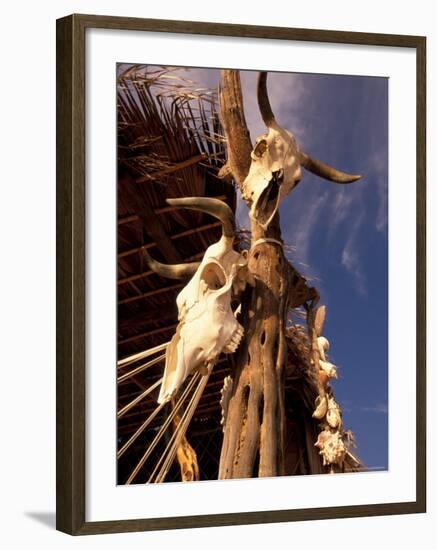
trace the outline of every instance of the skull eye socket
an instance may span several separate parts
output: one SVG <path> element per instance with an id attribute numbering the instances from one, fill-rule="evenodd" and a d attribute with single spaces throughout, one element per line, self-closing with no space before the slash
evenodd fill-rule
<path id="1" fill-rule="evenodd" d="M 204 269 L 201 276 L 201 280 L 206 286 L 207 290 L 217 290 L 223 287 L 226 283 L 226 278 L 225 274 L 222 269 L 218 264 L 214 263 L 209 263 Z"/>
<path id="2" fill-rule="evenodd" d="M 268 147 L 267 141 L 265 139 L 261 139 L 256 145 L 253 151 L 253 153 L 256 157 L 260 158 L 263 156 L 266 151 Z"/>

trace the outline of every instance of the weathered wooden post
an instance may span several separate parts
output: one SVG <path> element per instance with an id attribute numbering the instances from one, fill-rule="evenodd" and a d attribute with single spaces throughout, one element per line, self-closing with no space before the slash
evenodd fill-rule
<path id="1" fill-rule="evenodd" d="M 281 244 L 279 213 L 265 230 L 252 218 L 251 225 L 252 234 L 248 265 L 255 283 L 253 287 L 249 286 L 242 302 L 241 323 L 245 329 L 244 339 L 237 352 L 233 388 L 226 419 L 219 474 L 220 479 L 258 476 L 274 476 L 283 472 L 284 389 L 283 378 L 285 358 L 285 315 L 287 308 L 289 283 L 287 278 L 286 261 Z M 249 171 L 252 146 L 244 115 L 239 74 L 235 71 L 222 71 L 221 106 L 223 124 L 228 142 L 228 167 L 241 190 Z M 259 461 L 258 472 L 253 472 L 258 457 Z"/>

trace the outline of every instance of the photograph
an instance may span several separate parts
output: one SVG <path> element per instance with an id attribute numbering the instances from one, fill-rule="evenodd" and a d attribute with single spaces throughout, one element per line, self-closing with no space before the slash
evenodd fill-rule
<path id="1" fill-rule="evenodd" d="M 117 407 L 117 485 L 125 485 L 330 474 L 356 475 L 389 470 L 388 420 L 388 359 L 389 337 L 388 308 L 388 147 L 389 79 L 381 76 L 263 71 L 124 63 L 117 63 L 114 75 L 117 126 L 116 151 L 117 180 L 116 203 L 117 249 L 113 255 L 117 268 L 117 365 Z"/>

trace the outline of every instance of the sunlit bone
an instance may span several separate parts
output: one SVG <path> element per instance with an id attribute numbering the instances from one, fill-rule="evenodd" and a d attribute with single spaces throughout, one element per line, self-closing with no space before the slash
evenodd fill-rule
<path id="1" fill-rule="evenodd" d="M 332 432 L 328 427 L 320 433 L 316 442 L 315 446 L 319 448 L 319 453 L 323 459 L 323 466 L 335 464 L 341 465 L 344 459 L 346 452 L 346 448 L 341 434 L 338 431 Z"/>
<path id="2" fill-rule="evenodd" d="M 326 415 L 326 420 L 330 427 L 334 429 L 341 429 L 341 413 L 340 408 L 338 404 L 332 395 L 330 395 L 327 400 L 328 404 L 328 409 Z"/>
<path id="3" fill-rule="evenodd" d="M 328 410 L 328 401 L 326 395 L 318 395 L 315 401 L 315 406 L 316 406 L 315 410 L 312 415 L 315 418 L 319 420 L 323 419 L 326 415 Z"/>
<path id="4" fill-rule="evenodd" d="M 315 159 L 301 151 L 293 134 L 279 125 L 275 119 L 268 98 L 266 85 L 267 73 L 261 71 L 258 82 L 258 102 L 261 115 L 267 127 L 267 132 L 257 138 L 255 146 L 251 154 L 251 163 L 249 172 L 243 184 L 243 198 L 250 203 L 250 216 L 265 228 L 270 224 L 284 198 L 299 182 L 301 178 L 301 166 L 321 177 L 337 183 L 350 183 L 357 180 L 362 176 L 348 174 L 339 171 Z"/>
<path id="5" fill-rule="evenodd" d="M 332 428 L 341 426 L 341 415 L 339 407 L 333 397 L 331 392 L 327 391 L 328 380 L 332 378 L 337 378 L 336 366 L 327 361 L 327 355 L 330 345 L 328 339 L 321 335 L 323 328 L 326 315 L 326 306 L 320 306 L 315 313 L 314 319 L 315 341 L 315 354 L 314 361 L 318 366 L 318 370 L 319 394 L 315 401 L 315 409 L 312 416 L 319 420 L 325 419 Z"/>
<path id="6" fill-rule="evenodd" d="M 153 270 L 162 276 L 179 278 L 189 273 L 193 276 L 177 297 L 178 317 L 179 323 L 175 333 L 167 349 L 164 374 L 158 399 L 159 403 L 167 402 L 174 395 L 190 373 L 196 370 L 203 371 L 207 365 L 214 362 L 221 352 L 232 353 L 237 349 L 243 335 L 243 328 L 236 319 L 231 307 L 232 295 L 240 293 L 244 287 L 244 278 L 242 274 L 247 268 L 246 256 L 233 250 L 235 227 L 234 214 L 226 204 L 216 199 L 193 197 L 192 198 L 170 199 L 166 202 L 172 205 L 206 212 L 220 219 L 223 224 L 223 233 L 221 239 L 207 249 L 200 264 L 193 264 L 188 268 L 184 268 L 185 264 L 177 266 L 165 265 L 155 261 L 145 252 L 146 259 Z"/>
<path id="7" fill-rule="evenodd" d="M 324 371 L 328 378 L 337 378 L 337 371 L 336 366 L 328 361 L 327 362 L 326 353 L 329 349 L 329 342 L 324 336 L 320 336 L 317 338 L 317 342 L 319 353 L 319 368 Z"/>

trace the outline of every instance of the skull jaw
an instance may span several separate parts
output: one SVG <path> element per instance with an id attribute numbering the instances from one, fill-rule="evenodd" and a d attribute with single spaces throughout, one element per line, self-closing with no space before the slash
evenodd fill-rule
<path id="1" fill-rule="evenodd" d="M 222 351 L 226 353 L 234 353 L 238 347 L 245 331 L 230 311 L 218 308 L 214 314 L 205 318 L 204 314 L 191 323 L 188 318 L 179 326 L 169 345 L 167 352 L 165 369 L 158 399 L 159 404 L 166 403 L 173 397 L 190 374 L 197 370 L 202 374 L 203 368 L 216 361 Z"/>
<path id="2" fill-rule="evenodd" d="M 279 169 L 279 171 L 272 173 L 272 177 L 267 185 L 261 193 L 255 200 L 252 205 L 250 212 L 250 217 L 256 221 L 260 226 L 266 229 L 274 217 L 279 207 L 281 196 L 281 187 L 283 180 L 283 171 Z"/>
<path id="3" fill-rule="evenodd" d="M 182 325 L 179 325 L 167 348 L 166 355 L 165 368 L 163 377 L 157 402 L 161 404 L 165 403 L 171 400 L 177 390 L 186 378 L 188 373 L 181 362 L 181 358 L 183 358 L 183 341 L 181 337 L 181 331 Z"/>
<path id="4" fill-rule="evenodd" d="M 202 374 L 206 374 L 203 368 L 209 363 L 204 356 L 204 350 L 198 347 L 193 347 L 186 352 L 186 344 L 183 333 L 182 333 L 175 347 L 174 353 L 170 353 L 166 359 L 166 363 L 164 375 L 157 402 L 161 404 L 168 402 L 173 398 L 188 376 L 193 372 L 197 370 Z M 173 339 L 169 346 L 173 345 Z M 173 338 L 179 334 L 177 332 Z"/>

